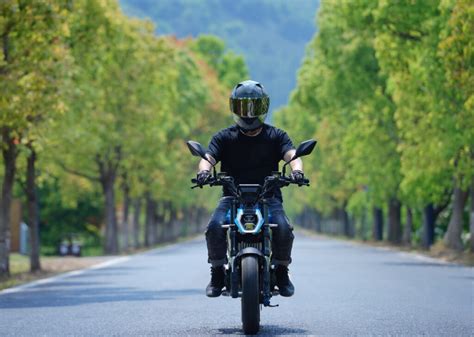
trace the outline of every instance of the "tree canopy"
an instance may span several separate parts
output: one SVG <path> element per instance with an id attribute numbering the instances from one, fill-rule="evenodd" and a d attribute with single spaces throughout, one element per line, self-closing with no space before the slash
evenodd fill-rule
<path id="1" fill-rule="evenodd" d="M 12 193 L 22 198 L 22 189 L 14 189 L 19 171 L 27 168 L 15 159 L 23 154 L 40 165 L 28 174 L 42 190 L 39 196 L 54 201 L 54 206 L 42 201 L 44 215 L 59 213 L 47 208 L 68 205 L 88 209 L 77 204 L 101 193 L 105 226 L 104 250 L 108 253 L 117 253 L 122 243 L 121 234 L 127 221 L 117 218 L 118 201 L 146 199 L 149 205 L 166 203 L 166 207 L 153 210 L 151 225 L 156 232 L 160 216 L 160 226 L 175 221 L 184 213 L 211 206 L 189 193 L 189 179 L 196 171 L 184 141 L 192 138 L 205 143 L 213 131 L 227 124 L 227 98 L 230 82 L 248 73 L 242 57 L 224 49 L 222 41 L 213 36 L 180 40 L 173 37 L 157 37 L 152 22 L 126 17 L 115 0 L 92 0 L 64 3 L 52 0 L 35 2 L 7 1 L 0 5 L 0 31 L 3 37 L 0 67 L 2 151 L 3 155 L 2 210 L 9 210 Z M 0 220 L 0 273 L 8 273 L 9 212 L 4 211 Z M 63 199 L 51 198 L 47 193 L 55 193 Z M 95 209 L 98 203 L 94 199 L 89 209 Z M 156 235 L 149 243 L 157 242 Z M 49 224 L 58 224 L 57 218 Z M 208 192 L 208 198 L 215 194 Z"/>
<path id="2" fill-rule="evenodd" d="M 456 209 L 464 209 L 464 202 L 452 193 L 459 190 L 466 194 L 474 174 L 473 153 L 474 122 L 472 66 L 474 62 L 472 44 L 474 7 L 470 1 L 389 2 L 383 1 L 331 1 L 323 4 L 318 15 L 319 31 L 308 46 L 307 54 L 299 72 L 297 88 L 293 91 L 289 105 L 276 114 L 277 123 L 296 134 L 319 139 L 319 152 L 308 161 L 307 169 L 314 182 L 314 188 L 298 200 L 300 210 L 306 206 L 328 215 L 341 208 L 360 219 L 368 208 L 386 209 L 389 216 L 388 239 L 395 242 L 401 241 L 400 204 L 421 211 L 428 205 L 435 205 L 442 211 L 453 194 L 453 198 L 445 212 L 451 212 L 450 228 L 462 228 L 464 220 L 456 214 Z M 459 248 L 461 231 L 456 230 L 455 239 L 446 239 L 447 246 Z"/>

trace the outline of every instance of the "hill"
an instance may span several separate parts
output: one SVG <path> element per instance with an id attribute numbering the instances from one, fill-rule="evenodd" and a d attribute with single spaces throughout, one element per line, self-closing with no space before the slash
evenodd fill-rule
<path id="1" fill-rule="evenodd" d="M 204 1 L 192 0 L 120 0 L 121 6 L 128 15 L 149 18 L 157 24 L 157 34 L 172 34 L 178 37 L 195 36 L 202 34 L 214 34 L 226 41 L 227 47 L 243 55 L 248 65 L 252 78 L 262 82 L 270 93 L 272 100 L 271 106 L 272 110 L 286 104 L 290 91 L 295 87 L 296 79 L 296 72 L 304 55 L 305 46 L 315 32 L 314 16 L 319 5 L 319 0 L 294 0 L 290 1 L 278 0 L 242 0 L 238 1 L 222 0 L 208 0 Z"/>

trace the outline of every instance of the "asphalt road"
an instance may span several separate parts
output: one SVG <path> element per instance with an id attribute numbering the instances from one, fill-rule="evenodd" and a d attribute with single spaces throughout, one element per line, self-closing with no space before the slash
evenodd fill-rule
<path id="1" fill-rule="evenodd" d="M 473 336 L 473 303 L 474 269 L 450 264 L 441 264 L 417 256 L 326 239 L 318 239 L 299 235 L 295 241 L 293 262 L 291 270 L 296 292 L 292 298 L 275 297 L 272 303 L 281 305 L 276 308 L 264 308 L 261 316 L 261 335 L 384 335 Z M 212 299 L 205 297 L 204 290 L 209 278 L 204 240 L 194 240 L 115 261 L 111 265 L 62 276 L 54 280 L 10 292 L 0 294 L 0 336 L 58 336 L 133 335 L 137 336 L 156 335 L 212 335 L 241 334 L 240 311 L 240 300 L 223 297 Z"/>

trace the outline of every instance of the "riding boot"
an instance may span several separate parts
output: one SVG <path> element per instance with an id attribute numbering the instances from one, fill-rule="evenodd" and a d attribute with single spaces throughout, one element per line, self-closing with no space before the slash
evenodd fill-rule
<path id="1" fill-rule="evenodd" d="M 288 267 L 281 265 L 277 265 L 275 270 L 276 282 L 277 287 L 278 286 L 280 295 L 285 297 L 289 297 L 293 295 L 295 290 L 293 285 L 289 277 L 288 272 Z"/>
<path id="2" fill-rule="evenodd" d="M 222 288 L 224 287 L 225 283 L 225 270 L 224 266 L 220 266 L 218 267 L 211 267 L 211 279 L 209 283 L 206 288 L 206 295 L 209 297 L 216 297 L 220 296 L 222 292 Z"/>

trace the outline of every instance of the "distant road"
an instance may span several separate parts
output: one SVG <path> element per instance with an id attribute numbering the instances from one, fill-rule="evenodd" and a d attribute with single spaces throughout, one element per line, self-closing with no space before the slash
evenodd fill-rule
<path id="1" fill-rule="evenodd" d="M 279 308 L 263 308 L 261 334 L 312 335 L 382 335 L 473 336 L 473 301 L 474 269 L 450 264 L 438 264 L 431 260 L 393 251 L 354 245 L 336 240 L 318 239 L 297 235 L 294 247 L 294 262 L 291 267 L 296 292 L 293 298 L 274 297 L 273 304 L 280 304 Z M 240 302 L 226 297 L 211 299 L 204 296 L 204 289 L 209 279 L 204 240 L 194 240 L 123 259 L 112 265 L 75 274 L 14 292 L 0 295 L 0 336 L 65 336 L 69 335 L 92 336 L 212 335 L 241 334 Z"/>

